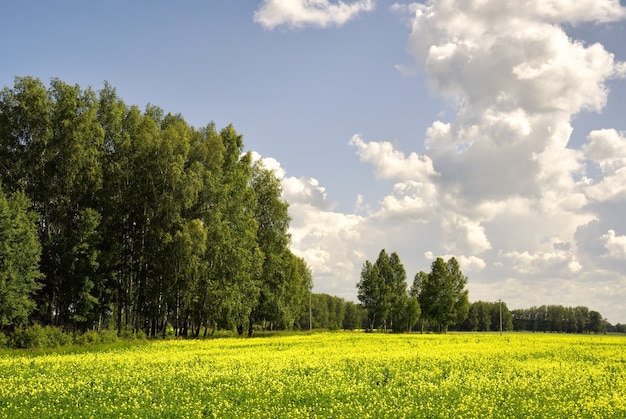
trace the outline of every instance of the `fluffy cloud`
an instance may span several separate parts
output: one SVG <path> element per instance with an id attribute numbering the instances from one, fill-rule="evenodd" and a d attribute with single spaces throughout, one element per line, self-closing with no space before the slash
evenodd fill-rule
<path id="1" fill-rule="evenodd" d="M 295 28 L 310 26 L 320 27 L 339 26 L 344 24 L 362 12 L 367 12 L 373 10 L 374 6 L 373 0 L 360 0 L 346 3 L 342 1 L 336 2 L 332 2 L 328 0 L 264 0 L 254 16 L 254 21 L 269 29 L 273 29 L 279 26 L 284 25 Z"/>
<path id="2" fill-rule="evenodd" d="M 427 156 L 421 156 L 413 152 L 407 157 L 400 151 L 396 150 L 390 142 L 371 142 L 367 143 L 361 139 L 360 135 L 354 135 L 349 144 L 357 148 L 357 152 L 362 161 L 374 164 L 376 167 L 376 175 L 382 178 L 408 180 L 425 180 L 436 174 L 433 168 L 432 160 Z"/>
<path id="3" fill-rule="evenodd" d="M 565 250 L 560 250 L 555 248 L 554 251 L 548 252 L 539 251 L 533 253 L 526 251 L 521 252 L 517 251 L 501 252 L 500 256 L 504 261 L 508 261 L 516 272 L 523 275 L 536 275 L 548 272 L 554 273 L 561 277 L 568 277 L 581 271 L 582 267 L 571 251 Z"/>
<path id="4" fill-rule="evenodd" d="M 286 177 L 282 179 L 283 197 L 288 203 L 305 203 L 321 210 L 329 210 L 333 208 L 334 204 L 327 199 L 326 189 L 320 185 L 316 178 L 304 177 L 299 178 L 291 177 Z"/>
<path id="5" fill-rule="evenodd" d="M 626 236 L 623 235 L 617 236 L 614 230 L 610 230 L 605 234 L 601 238 L 604 243 L 604 245 L 608 252 L 609 257 L 623 260 L 626 259 Z"/>
<path id="6" fill-rule="evenodd" d="M 377 178 L 394 181 L 392 189 L 374 206 L 363 206 L 365 191 L 355 191 L 355 214 L 337 212 L 316 179 L 283 177 L 284 195 L 291 203 L 293 249 L 313 267 L 316 292 L 327 292 L 353 300 L 361 266 L 366 259 L 374 260 L 381 248 L 398 252 L 410 278 L 419 270 L 425 270 L 437 255 L 455 256 L 470 278 L 470 300 L 504 300 L 513 308 L 540 304 L 588 305 L 616 321 L 626 321 L 622 300 L 626 293 L 626 241 L 623 209 L 626 204 L 626 140 L 624 134 L 612 129 L 592 130 L 584 147 L 571 148 L 572 117 L 583 110 L 601 112 L 609 95 L 607 81 L 625 76 L 626 64 L 618 62 L 601 44 L 588 45 L 569 38 L 565 26 L 585 22 L 601 23 L 623 19 L 626 13 L 617 0 L 503 2 L 499 0 L 432 0 L 425 4 L 397 5 L 392 8 L 399 13 L 410 13 L 411 29 L 407 49 L 426 76 L 434 94 L 452 99 L 457 115 L 449 121 L 434 121 L 424 134 L 423 149 L 406 153 L 387 140 L 366 141 L 358 134 L 348 141 L 362 162 L 370 164 Z M 339 22 L 328 21 L 292 23 L 289 13 L 275 13 L 284 20 L 265 26 L 311 24 L 322 26 Z M 320 1 L 296 4 L 295 11 L 312 7 L 326 12 L 336 5 Z M 257 21 L 262 11 L 283 5 L 279 2 L 265 2 L 257 14 Z M 369 9 L 370 3 L 355 3 L 357 12 Z"/>
<path id="7" fill-rule="evenodd" d="M 592 160 L 598 164 L 604 174 L 613 174 L 619 169 L 626 166 L 626 138 L 624 134 L 613 129 L 593 130 L 588 136 L 589 143 L 582 148 L 586 151 L 588 158 Z"/>
<path id="8" fill-rule="evenodd" d="M 621 18 L 625 13 L 618 2 L 589 2 L 586 9 L 571 2 L 525 2 L 469 1 L 430 2 L 416 7 L 408 49 L 421 62 L 435 93 L 456 99 L 459 111 L 455 122 L 446 124 L 436 121 L 428 132 L 425 145 L 434 167 L 448 187 L 466 199 L 477 201 L 517 196 L 542 197 L 548 187 L 557 201 L 577 192 L 573 176 L 583 172 L 583 154 L 566 148 L 572 131 L 570 123 L 571 115 L 585 109 L 600 111 L 607 101 L 607 79 L 623 76 L 623 63 L 615 63 L 614 56 L 600 44 L 586 45 L 570 39 L 564 30 L 553 23 L 575 23 L 583 20 L 604 22 Z"/>
<path id="9" fill-rule="evenodd" d="M 398 183 L 393 186 L 393 192 L 385 197 L 380 203 L 380 208 L 377 214 L 378 217 L 395 217 L 406 220 L 419 221 L 425 222 L 433 219 L 436 214 L 435 212 L 437 200 L 436 191 L 433 184 L 413 181 L 405 181 L 407 182 Z"/>
<path id="10" fill-rule="evenodd" d="M 592 200 L 596 202 L 603 202 L 620 200 L 626 198 L 626 140 L 624 134 L 613 129 L 605 129 L 601 130 L 594 130 L 588 135 L 589 143 L 582 147 L 588 158 L 598 165 L 601 170 L 601 177 L 594 182 L 589 181 L 586 190 L 586 195 Z"/>

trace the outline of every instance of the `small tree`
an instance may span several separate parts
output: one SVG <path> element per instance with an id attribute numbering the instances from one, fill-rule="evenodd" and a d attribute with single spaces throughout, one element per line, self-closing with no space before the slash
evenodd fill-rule
<path id="1" fill-rule="evenodd" d="M 381 309 L 384 305 L 385 295 L 385 285 L 377 267 L 370 262 L 366 260 L 361 272 L 361 281 L 357 284 L 358 292 L 358 299 L 366 310 L 369 322 L 369 329 L 374 329 L 377 320 L 381 317 Z"/>
<path id="2" fill-rule="evenodd" d="M 446 333 L 449 325 L 462 322 L 466 317 L 468 313 L 469 304 L 468 299 L 468 292 L 465 288 L 468 279 L 462 273 L 458 263 L 454 257 L 445 262 L 442 258 L 438 258 L 431 264 L 431 272 L 424 279 L 420 293 L 419 299 L 423 314 L 430 320 L 437 324 L 440 332 Z"/>
<path id="3" fill-rule="evenodd" d="M 388 325 L 396 331 L 406 329 L 408 297 L 407 293 L 406 272 L 397 253 L 388 254 L 382 248 L 375 263 L 365 262 L 361 274 L 361 281 L 357 284 L 358 292 L 358 297 L 362 304 L 366 308 L 370 322 L 370 329 L 374 328 L 377 322 L 387 330 Z"/>
<path id="4" fill-rule="evenodd" d="M 13 328 L 27 321 L 29 316 L 36 306 L 32 296 L 40 287 L 39 280 L 42 276 L 39 270 L 41 247 L 38 240 L 34 214 L 29 211 L 30 203 L 23 192 L 16 192 L 8 200 L 5 196 L 0 185 L 0 328 Z"/>
<path id="5" fill-rule="evenodd" d="M 358 306 L 354 302 L 348 301 L 345 304 L 345 312 L 344 316 L 343 325 L 344 330 L 353 330 L 359 328 L 361 324 L 361 313 Z"/>

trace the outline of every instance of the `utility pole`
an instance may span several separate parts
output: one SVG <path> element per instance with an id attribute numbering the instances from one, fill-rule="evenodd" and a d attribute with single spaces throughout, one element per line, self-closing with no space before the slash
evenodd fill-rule
<path id="1" fill-rule="evenodd" d="M 499 311 L 500 329 L 500 335 L 502 335 L 502 308 L 501 299 L 499 299 Z"/>

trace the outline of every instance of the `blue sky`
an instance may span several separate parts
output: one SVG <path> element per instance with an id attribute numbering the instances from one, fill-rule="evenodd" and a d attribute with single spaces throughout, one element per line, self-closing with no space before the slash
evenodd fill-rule
<path id="1" fill-rule="evenodd" d="M 456 255 L 469 278 L 470 300 L 504 300 L 513 308 L 544 304 L 585 305 L 602 313 L 612 322 L 626 322 L 626 221 L 623 216 L 626 200 L 626 13 L 624 1 L 598 0 L 504 3 L 498 0 L 434 1 L 415 3 L 374 0 L 331 1 L 327 0 L 203 1 L 131 1 L 86 2 L 76 1 L 15 1 L 2 6 L 0 85 L 11 87 L 15 76 L 33 75 L 46 82 L 52 78 L 98 90 L 106 79 L 127 104 L 143 106 L 150 103 L 182 116 L 195 127 L 214 121 L 219 128 L 231 123 L 244 135 L 246 147 L 258 153 L 282 177 L 285 198 L 291 202 L 293 249 L 312 267 L 316 290 L 354 300 L 361 267 L 365 259 L 374 260 L 381 248 L 398 252 L 407 270 L 409 283 L 418 270 L 428 271 L 434 257 Z"/>

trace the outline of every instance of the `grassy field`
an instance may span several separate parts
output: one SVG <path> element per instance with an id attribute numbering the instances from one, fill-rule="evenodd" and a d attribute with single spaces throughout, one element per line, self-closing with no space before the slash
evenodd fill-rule
<path id="1" fill-rule="evenodd" d="M 603 418 L 626 417 L 626 336 L 608 336 L 537 334 L 503 334 L 396 335 L 353 333 L 324 333 L 252 338 L 149 342 L 141 345 L 59 354 L 37 354 L 26 352 L 0 353 L 0 417 L 33 418 L 61 417 L 76 418 L 162 417 L 181 418 L 218 417 L 248 418 L 307 417 L 352 418 L 411 417 L 422 418 Z"/>

